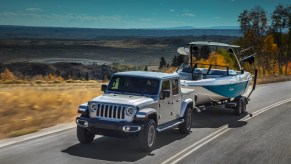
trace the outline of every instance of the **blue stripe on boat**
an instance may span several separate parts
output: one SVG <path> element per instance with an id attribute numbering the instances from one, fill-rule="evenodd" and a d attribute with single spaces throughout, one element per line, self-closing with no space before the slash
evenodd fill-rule
<path id="1" fill-rule="evenodd" d="M 236 97 L 240 95 L 245 91 L 248 81 L 244 81 L 246 82 L 242 82 L 234 84 L 221 85 L 209 86 L 202 86 L 212 92 L 216 93 L 217 94 L 228 98 L 232 98 Z"/>

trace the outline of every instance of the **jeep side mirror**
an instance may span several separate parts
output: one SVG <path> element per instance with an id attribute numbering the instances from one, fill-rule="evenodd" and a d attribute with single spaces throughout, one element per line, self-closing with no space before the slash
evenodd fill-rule
<path id="1" fill-rule="evenodd" d="M 107 89 L 107 85 L 106 84 L 102 84 L 101 89 L 101 91 L 105 92 Z"/>
<path id="2" fill-rule="evenodd" d="M 170 90 L 163 90 L 163 97 L 166 98 L 170 97 Z"/>

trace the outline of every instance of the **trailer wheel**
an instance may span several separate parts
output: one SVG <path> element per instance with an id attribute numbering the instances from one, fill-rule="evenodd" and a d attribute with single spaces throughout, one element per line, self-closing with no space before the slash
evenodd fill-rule
<path id="1" fill-rule="evenodd" d="M 237 100 L 237 104 L 235 110 L 234 109 L 235 115 L 239 116 L 243 113 L 245 104 L 243 98 L 242 97 L 238 97 Z"/>
<path id="2" fill-rule="evenodd" d="M 246 108 L 247 102 L 247 98 L 246 97 L 242 97 L 243 101 L 243 103 L 242 114 L 245 114 L 247 112 Z"/>

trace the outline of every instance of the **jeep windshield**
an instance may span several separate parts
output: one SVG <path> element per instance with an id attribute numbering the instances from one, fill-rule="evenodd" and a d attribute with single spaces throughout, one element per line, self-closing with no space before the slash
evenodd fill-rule
<path id="1" fill-rule="evenodd" d="M 142 94 L 154 95 L 158 94 L 159 87 L 160 81 L 156 79 L 148 78 L 135 77 L 121 76 L 116 76 L 112 78 L 109 84 L 108 91 L 115 92 L 123 93 Z"/>

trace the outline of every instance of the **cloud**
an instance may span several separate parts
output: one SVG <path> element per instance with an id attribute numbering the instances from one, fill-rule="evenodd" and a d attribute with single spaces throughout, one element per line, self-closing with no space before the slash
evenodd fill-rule
<path id="1" fill-rule="evenodd" d="M 185 13 L 181 15 L 184 16 L 192 17 L 197 16 L 191 13 Z"/>
<path id="2" fill-rule="evenodd" d="M 25 11 L 34 13 L 38 12 L 42 12 L 44 10 L 40 8 L 26 8 Z"/>
<path id="3" fill-rule="evenodd" d="M 171 9 L 170 8 L 170 12 L 173 12 L 177 10 Z"/>
<path id="4" fill-rule="evenodd" d="M 213 17 L 216 19 L 221 19 L 223 17 L 216 16 L 218 17 Z"/>

